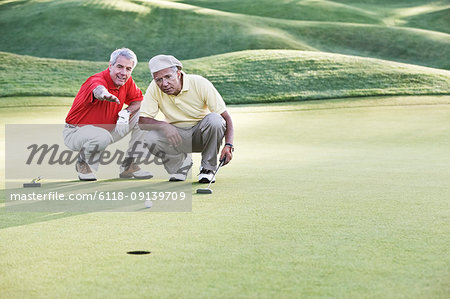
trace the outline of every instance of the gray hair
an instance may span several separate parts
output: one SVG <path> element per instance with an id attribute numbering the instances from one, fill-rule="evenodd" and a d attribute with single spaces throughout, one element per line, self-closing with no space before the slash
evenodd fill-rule
<path id="1" fill-rule="evenodd" d="M 113 66 L 115 64 L 119 56 L 122 56 L 132 61 L 133 61 L 133 69 L 137 64 L 137 57 L 135 53 L 131 50 L 127 48 L 119 48 L 121 49 L 117 49 L 111 54 L 110 58 L 110 62 Z"/>

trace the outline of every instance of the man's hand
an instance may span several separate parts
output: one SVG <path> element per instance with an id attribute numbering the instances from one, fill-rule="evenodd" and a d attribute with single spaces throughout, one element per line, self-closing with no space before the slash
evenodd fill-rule
<path id="1" fill-rule="evenodd" d="M 99 100 L 103 100 L 118 103 L 116 104 L 120 104 L 120 100 L 115 96 L 108 92 L 108 91 L 104 86 L 100 85 L 93 90 L 93 94 L 95 98 Z"/>
<path id="2" fill-rule="evenodd" d="M 182 141 L 182 139 L 176 127 L 164 121 L 160 121 L 153 118 L 147 117 L 142 117 L 142 115 L 139 119 L 139 125 L 141 130 L 147 130 L 145 131 L 154 130 L 158 130 L 162 131 L 167 138 L 170 144 L 171 145 L 175 147 L 181 145 Z"/>
<path id="3" fill-rule="evenodd" d="M 129 131 L 129 124 L 130 112 L 126 109 L 122 110 L 118 113 L 118 118 L 117 120 L 115 129 L 116 133 L 122 137 L 124 137 Z"/>
<path id="4" fill-rule="evenodd" d="M 220 158 L 220 162 L 221 161 L 225 158 L 223 165 L 227 165 L 232 159 L 233 157 L 233 153 L 232 155 L 233 148 L 227 145 L 225 145 L 221 152 Z"/>
<path id="5" fill-rule="evenodd" d="M 226 144 L 222 150 L 220 157 L 220 161 L 221 160 L 225 158 L 225 161 L 223 165 L 227 164 L 232 160 L 233 154 L 232 155 L 234 149 L 232 144 L 233 142 L 234 131 L 232 119 L 230 115 L 227 111 L 224 111 L 221 115 L 224 119 L 226 123 L 225 140 Z"/>
<path id="6" fill-rule="evenodd" d="M 175 127 L 175 126 L 172 125 L 167 123 L 162 128 L 163 131 L 168 139 L 169 143 L 173 146 L 175 147 L 181 144 L 182 143 L 182 139 L 179 133 Z"/>

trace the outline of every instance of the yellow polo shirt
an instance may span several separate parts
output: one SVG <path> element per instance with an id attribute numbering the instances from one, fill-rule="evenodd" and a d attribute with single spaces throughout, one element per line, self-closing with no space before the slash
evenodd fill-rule
<path id="1" fill-rule="evenodd" d="M 155 118 L 159 111 L 163 113 L 167 122 L 179 127 L 190 127 L 195 125 L 205 117 L 210 112 L 214 112 L 220 114 L 226 111 L 226 106 L 222 97 L 210 81 L 203 77 L 198 75 L 193 75 L 182 72 L 183 78 L 183 86 L 181 92 L 177 95 L 168 95 L 161 91 L 153 79 L 147 89 L 143 100 L 141 104 L 140 117 L 146 117 Z"/>

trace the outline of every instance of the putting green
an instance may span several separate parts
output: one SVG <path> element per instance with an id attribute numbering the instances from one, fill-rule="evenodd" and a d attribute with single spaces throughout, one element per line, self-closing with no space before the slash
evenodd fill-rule
<path id="1" fill-rule="evenodd" d="M 450 291 L 450 225 L 449 197 L 450 96 L 436 97 L 401 97 L 354 99 L 271 105 L 234 106 L 230 108 L 236 127 L 236 148 L 234 161 L 220 171 L 213 195 L 193 194 L 193 211 L 189 213 L 92 213 L 78 214 L 12 213 L 0 212 L 0 297 L 250 297 L 306 297 L 446 297 Z M 67 107 L 47 108 L 14 108 L 0 109 L 1 120 L 5 123 L 57 123 L 63 121 Z M 151 251 L 149 255 L 127 255 L 128 251 Z M 194 167 L 198 167 L 199 158 L 196 154 Z M 200 186 L 193 183 L 192 191 Z"/>

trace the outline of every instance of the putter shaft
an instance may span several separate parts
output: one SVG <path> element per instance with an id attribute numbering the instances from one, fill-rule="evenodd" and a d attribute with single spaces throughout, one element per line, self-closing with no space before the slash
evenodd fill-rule
<path id="1" fill-rule="evenodd" d="M 213 177 L 207 187 L 207 189 L 209 189 L 211 185 L 214 180 L 216 175 L 219 170 L 219 169 L 223 164 L 225 162 L 225 158 L 222 160 L 221 160 L 219 164 L 214 173 Z"/>

